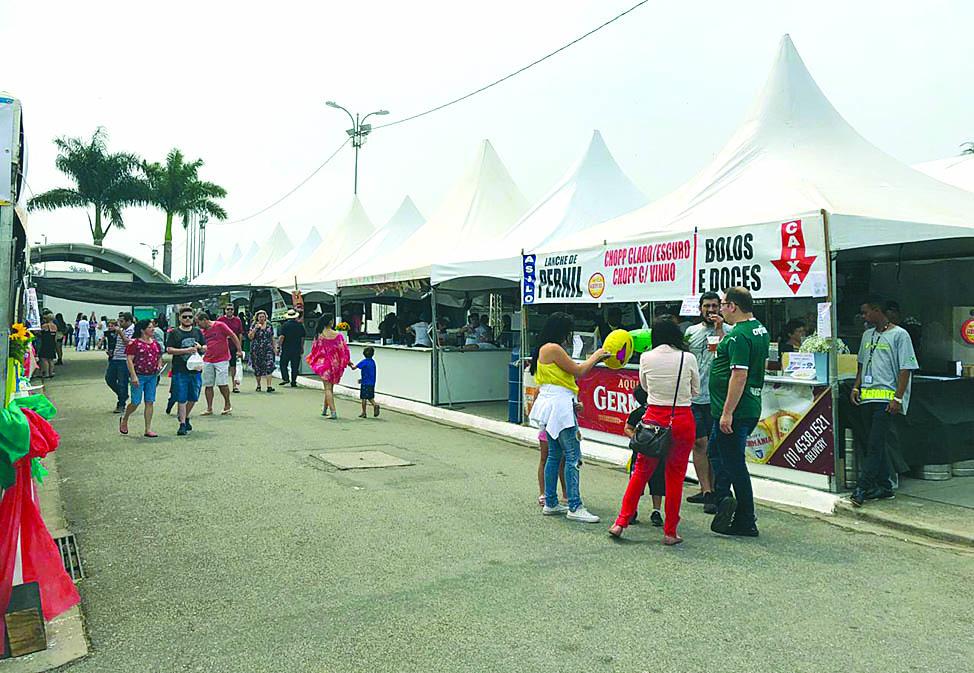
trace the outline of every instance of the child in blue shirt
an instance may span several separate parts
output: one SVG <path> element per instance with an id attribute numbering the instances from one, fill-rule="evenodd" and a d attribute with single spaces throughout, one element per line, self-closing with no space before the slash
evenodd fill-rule
<path id="1" fill-rule="evenodd" d="M 350 368 L 361 371 L 360 388 L 361 412 L 358 418 L 367 418 L 367 404 L 371 404 L 373 408 L 373 416 L 378 418 L 380 411 L 380 407 L 375 401 L 376 369 L 376 364 L 374 360 L 374 348 L 370 347 L 366 347 L 363 351 L 363 359 L 356 364 L 350 364 Z"/>

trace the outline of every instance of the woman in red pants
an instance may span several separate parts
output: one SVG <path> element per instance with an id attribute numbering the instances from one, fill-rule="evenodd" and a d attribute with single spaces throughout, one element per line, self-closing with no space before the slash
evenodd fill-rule
<path id="1" fill-rule="evenodd" d="M 643 354 L 640 360 L 640 384 L 648 392 L 648 407 L 642 422 L 671 427 L 672 440 L 665 464 L 665 512 L 663 545 L 675 545 L 683 541 L 677 532 L 684 480 L 688 462 L 695 440 L 695 424 L 691 410 L 691 399 L 699 394 L 700 382 L 697 362 L 693 354 L 689 352 L 678 326 L 669 320 L 659 320 L 652 325 L 653 349 Z M 620 537 L 635 512 L 646 485 L 659 460 L 639 454 L 624 496 L 621 509 L 614 525 L 608 531 L 615 537 Z"/>

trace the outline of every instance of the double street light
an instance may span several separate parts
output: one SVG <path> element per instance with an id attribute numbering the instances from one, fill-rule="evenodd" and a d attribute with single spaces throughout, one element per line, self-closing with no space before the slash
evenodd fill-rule
<path id="1" fill-rule="evenodd" d="M 349 116 L 352 124 L 352 128 L 345 131 L 351 139 L 355 153 L 354 185 L 353 194 L 357 194 L 358 153 L 360 148 L 364 143 L 368 134 L 372 129 L 371 125 L 364 122 L 373 115 L 386 115 L 390 113 L 386 110 L 380 110 L 370 113 L 359 119 L 358 112 L 354 115 L 345 108 L 332 101 L 326 101 L 326 105 L 330 107 L 342 110 Z"/>

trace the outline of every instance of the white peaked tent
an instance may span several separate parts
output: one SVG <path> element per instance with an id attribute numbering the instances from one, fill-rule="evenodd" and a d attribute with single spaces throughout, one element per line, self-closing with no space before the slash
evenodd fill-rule
<path id="1" fill-rule="evenodd" d="M 269 265 L 285 256 L 293 249 L 293 245 L 280 224 L 277 224 L 268 238 L 259 248 L 256 254 L 245 263 L 240 265 L 238 269 L 227 281 L 236 284 L 253 284 L 254 279 L 266 270 Z"/>
<path id="2" fill-rule="evenodd" d="M 825 210 L 829 220 L 829 241 L 832 251 L 974 235 L 974 195 L 926 176 L 879 150 L 856 132 L 834 108 L 811 77 L 788 35 L 783 37 L 776 60 L 766 84 L 743 124 L 709 165 L 679 189 L 645 207 L 539 249 L 543 250 L 566 250 L 634 239 L 646 234 L 679 232 L 771 222 L 803 213 Z"/>
<path id="3" fill-rule="evenodd" d="M 359 199 L 355 196 L 346 214 L 333 226 L 327 230 L 320 245 L 311 253 L 303 263 L 272 283 L 279 287 L 292 286 L 296 275 L 299 286 L 305 291 L 329 291 L 333 291 L 334 283 L 328 283 L 331 277 L 328 272 L 337 265 L 345 262 L 354 251 L 375 232 L 375 227 L 366 213 Z"/>
<path id="4" fill-rule="evenodd" d="M 526 209 L 528 204 L 490 143 L 484 140 L 475 161 L 427 222 L 397 249 L 361 266 L 350 276 L 338 280 L 338 285 L 344 287 L 429 278 L 433 263 L 446 262 L 486 246 L 509 231 Z"/>
<path id="5" fill-rule="evenodd" d="M 974 192 L 974 154 L 968 154 L 944 159 L 914 164 L 914 168 L 942 182 L 970 191 Z"/>
<path id="6" fill-rule="evenodd" d="M 301 244 L 293 248 L 281 258 L 268 264 L 264 271 L 255 278 L 252 284 L 256 286 L 273 286 L 274 282 L 287 275 L 290 270 L 297 268 L 308 259 L 322 242 L 322 237 L 316 227 L 312 227 Z M 293 278 L 292 283 L 288 284 L 289 289 L 293 287 Z"/>
<path id="7" fill-rule="evenodd" d="M 206 269 L 203 274 L 193 280 L 193 284 L 205 285 L 210 284 L 214 284 L 219 277 L 229 269 L 233 268 L 239 263 L 243 255 L 239 243 L 234 245 L 230 254 L 222 264 L 216 265 L 211 269 Z"/>
<path id="8" fill-rule="evenodd" d="M 251 242 L 250 246 L 244 254 L 239 259 L 236 263 L 227 265 L 223 271 L 205 279 L 206 283 L 212 285 L 236 283 L 238 279 L 245 275 L 244 270 L 248 268 L 253 260 L 260 251 L 260 246 L 255 242 Z M 198 278 L 194 283 L 201 284 L 201 282 Z"/>
<path id="9" fill-rule="evenodd" d="M 225 268 L 226 262 L 224 258 L 222 253 L 220 253 L 211 268 L 205 270 L 205 273 L 212 275 L 219 273 Z"/>
<path id="10" fill-rule="evenodd" d="M 380 228 L 354 251 L 348 257 L 346 261 L 335 266 L 329 274 L 332 279 L 354 275 L 356 269 L 362 265 L 364 259 L 368 260 L 380 258 L 395 251 L 425 223 L 425 219 L 409 196 L 406 196 L 400 206 L 384 226 Z M 333 293 L 335 289 L 335 280 L 330 280 L 311 290 L 318 289 Z"/>
<path id="11" fill-rule="evenodd" d="M 600 132 L 595 130 L 586 151 L 540 202 L 526 213 L 505 236 L 487 248 L 477 249 L 451 263 L 438 263 L 433 266 L 431 279 L 434 284 L 449 283 L 456 286 L 461 278 L 472 279 L 461 284 L 470 290 L 477 284 L 472 278 L 499 278 L 515 283 L 519 281 L 521 270 L 521 250 L 536 248 L 577 233 L 595 224 L 631 211 L 646 204 L 648 199 L 622 171 L 606 145 Z"/>

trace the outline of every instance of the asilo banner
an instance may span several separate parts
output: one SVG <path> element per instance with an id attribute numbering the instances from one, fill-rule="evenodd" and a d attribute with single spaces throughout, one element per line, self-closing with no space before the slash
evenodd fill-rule
<path id="1" fill-rule="evenodd" d="M 790 220 L 735 228 L 697 231 L 696 240 L 696 270 L 692 295 L 710 291 L 722 292 L 730 287 L 742 286 L 748 289 L 755 298 L 818 297 L 827 295 L 826 266 L 828 262 L 825 249 L 824 222 L 822 213 L 812 213 Z"/>
<path id="2" fill-rule="evenodd" d="M 615 245 L 577 251 L 522 255 L 522 299 L 524 304 L 553 303 L 587 303 L 637 301 L 657 297 L 681 297 L 691 293 L 693 279 L 694 245 L 692 233 L 685 234 L 644 240 L 637 243 Z"/>
<path id="3" fill-rule="evenodd" d="M 827 387 L 817 387 L 787 383 L 777 383 L 769 378 L 765 383 L 762 398 L 762 417 L 746 444 L 746 459 L 750 462 L 761 463 L 813 473 L 828 475 L 834 474 L 834 436 L 831 389 Z"/>

